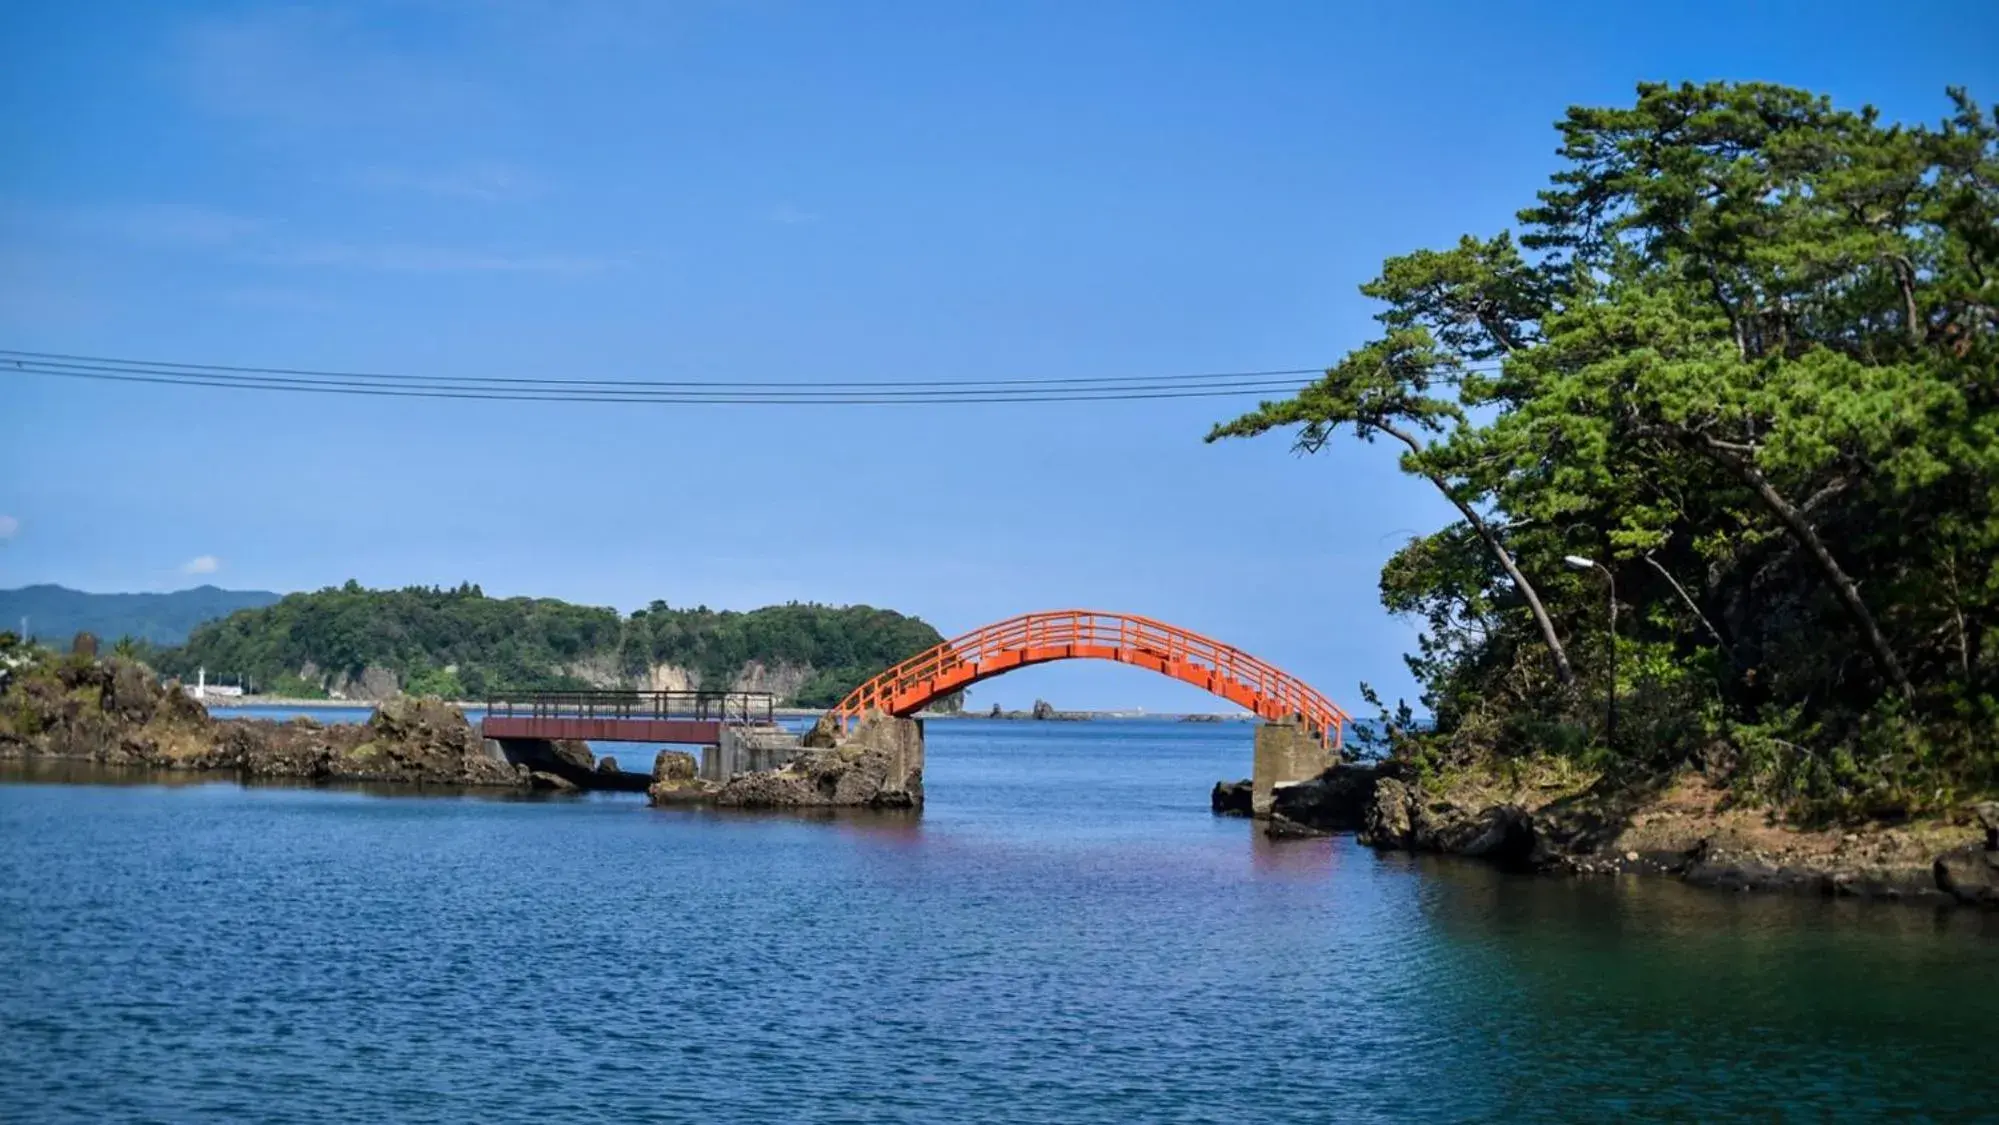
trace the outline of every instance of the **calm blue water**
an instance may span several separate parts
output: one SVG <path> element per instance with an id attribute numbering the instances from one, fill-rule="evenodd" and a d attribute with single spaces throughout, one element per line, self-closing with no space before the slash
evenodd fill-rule
<path id="1" fill-rule="evenodd" d="M 1999 1105 L 1991 1029 L 1999 1004 L 1999 916 L 1695 892 L 1667 882 L 1592 883 L 1505 876 L 1471 864 L 1376 856 L 1346 840 L 1274 843 L 1205 809 L 1211 781 L 1248 772 L 1249 727 L 1152 723 L 1034 724 L 957 721 L 930 724 L 929 807 L 921 818 L 807 818 L 654 810 L 622 794 L 539 800 L 412 796 L 229 784 L 0 783 L 0 1121 L 921 1121 L 1992 1120 Z"/>

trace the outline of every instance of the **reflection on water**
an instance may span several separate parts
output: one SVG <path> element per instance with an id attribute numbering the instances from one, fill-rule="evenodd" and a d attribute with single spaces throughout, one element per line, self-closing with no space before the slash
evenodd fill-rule
<path id="1" fill-rule="evenodd" d="M 307 790 L 363 794 L 380 798 L 411 799 L 451 797 L 522 801 L 574 799 L 576 795 L 500 788 L 438 784 L 415 785 L 375 781 L 342 779 L 320 780 L 292 777 L 240 776 L 231 772 L 177 770 L 103 764 L 72 760 L 39 758 L 35 759 L 0 761 L 0 783 L 183 787 L 217 786 L 273 790 Z"/>
<path id="2" fill-rule="evenodd" d="M 636 795 L 468 799 L 387 787 L 236 786 L 189 774 L 133 776 L 41 762 L 0 774 L 0 1120 L 963 1121 L 1903 1120 L 1991 1117 L 1990 1013 L 1999 1009 L 1999 915 L 1695 891 L 1668 881 L 1535 879 L 1450 860 L 1376 855 L 1346 839 L 1268 840 L 1249 823 L 1207 814 L 1209 785 L 1248 772 L 1249 729 L 1234 725 L 961 723 L 931 724 L 927 810 L 919 814 L 648 809 Z"/>

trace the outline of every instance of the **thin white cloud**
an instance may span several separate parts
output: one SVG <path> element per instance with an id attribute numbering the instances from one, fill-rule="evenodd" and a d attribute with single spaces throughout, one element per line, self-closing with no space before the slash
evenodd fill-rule
<path id="1" fill-rule="evenodd" d="M 778 203 L 767 210 L 764 214 L 764 218 L 771 222 L 788 225 L 795 225 L 815 222 L 819 216 L 789 203 Z"/>
<path id="2" fill-rule="evenodd" d="M 8 515 L 0 515 L 0 542 L 10 541 L 17 536 L 21 526 L 18 518 Z"/>
<path id="3" fill-rule="evenodd" d="M 221 564 L 219 559 L 212 555 L 202 555 L 191 559 L 182 565 L 181 570 L 183 574 L 192 575 L 208 575 L 216 573 L 220 568 Z"/>

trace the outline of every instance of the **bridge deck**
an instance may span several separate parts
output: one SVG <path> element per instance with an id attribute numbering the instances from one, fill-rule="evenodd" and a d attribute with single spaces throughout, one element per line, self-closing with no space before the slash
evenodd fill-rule
<path id="1" fill-rule="evenodd" d="M 498 739 L 563 739 L 716 745 L 724 726 L 767 725 L 774 721 L 774 699 L 769 693 L 678 691 L 650 692 L 596 691 L 588 692 L 521 692 L 490 696 L 480 725 L 482 737 Z"/>

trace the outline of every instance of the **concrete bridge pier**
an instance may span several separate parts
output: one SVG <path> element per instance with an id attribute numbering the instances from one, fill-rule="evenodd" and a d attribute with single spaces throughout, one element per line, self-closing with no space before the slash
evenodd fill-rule
<path id="1" fill-rule="evenodd" d="M 1254 740 L 1251 804 L 1253 816 L 1267 817 L 1271 811 L 1276 789 L 1314 778 L 1334 764 L 1334 756 L 1331 750 L 1301 722 L 1294 720 L 1260 723 L 1255 731 Z"/>
<path id="2" fill-rule="evenodd" d="M 727 783 L 735 774 L 778 769 L 790 762 L 802 747 L 800 737 L 777 727 L 722 725 L 716 744 L 702 747 L 698 777 L 714 783 Z"/>

